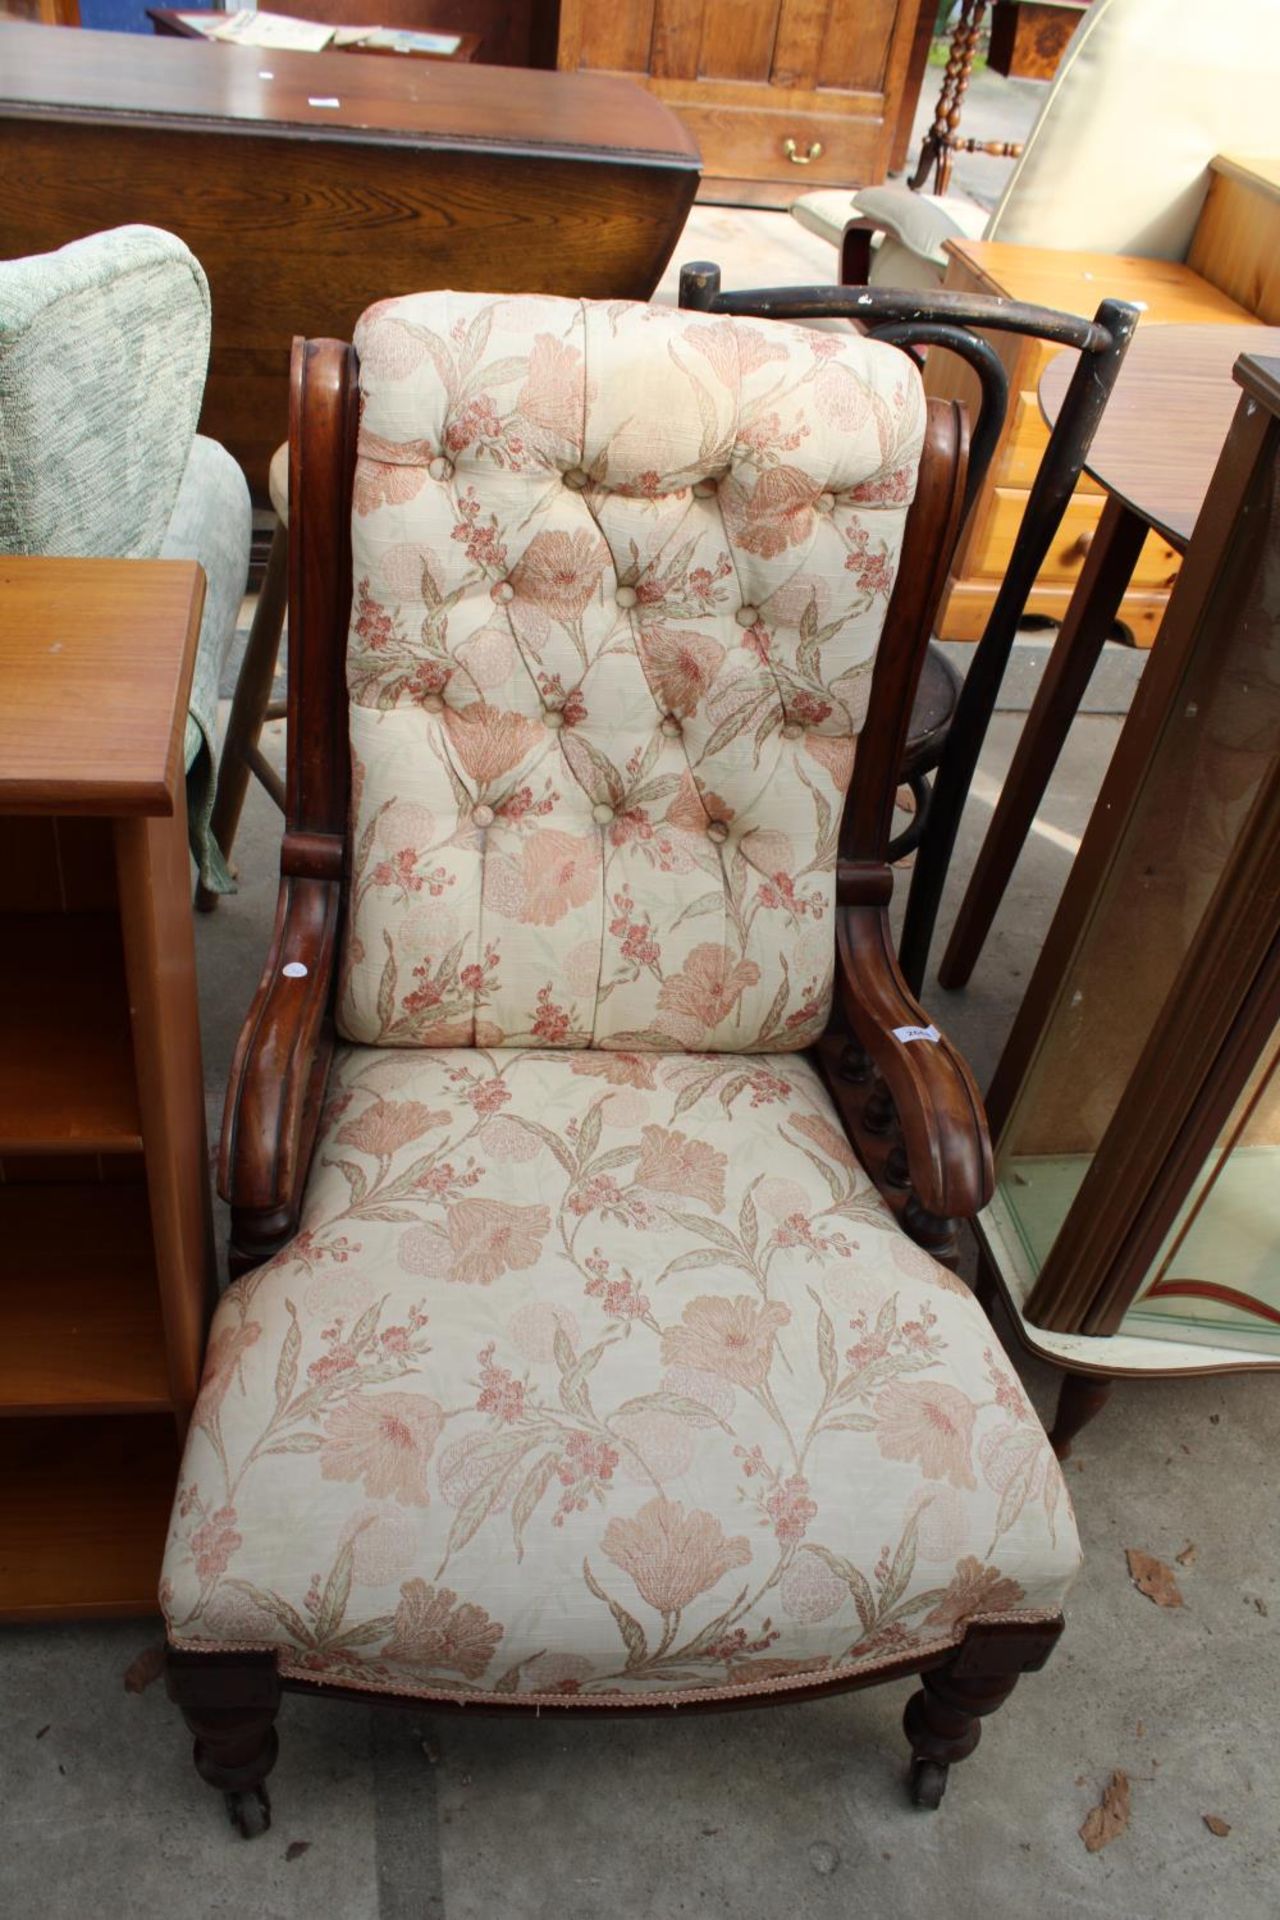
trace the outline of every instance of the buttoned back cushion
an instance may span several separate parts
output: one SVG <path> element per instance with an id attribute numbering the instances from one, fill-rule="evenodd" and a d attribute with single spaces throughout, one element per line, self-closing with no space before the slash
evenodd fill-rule
<path id="1" fill-rule="evenodd" d="M 379 304 L 358 323 L 362 408 L 353 515 L 353 611 L 348 653 L 353 781 L 353 874 L 339 1013 L 346 1038 L 375 1044 L 778 1050 L 806 1045 L 824 1026 L 831 992 L 837 830 L 919 461 L 925 409 L 917 370 L 898 350 L 852 337 L 633 305 L 437 292 Z"/>

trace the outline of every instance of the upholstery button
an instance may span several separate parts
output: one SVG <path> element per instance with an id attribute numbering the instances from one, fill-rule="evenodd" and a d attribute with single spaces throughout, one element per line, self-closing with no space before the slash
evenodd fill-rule
<path id="1" fill-rule="evenodd" d="M 712 820 L 707 827 L 707 837 L 718 844 L 725 842 L 730 834 L 728 824 L 720 820 Z"/>
<path id="2" fill-rule="evenodd" d="M 564 723 L 564 716 L 561 710 L 552 708 L 545 711 L 544 716 L 544 723 L 547 728 L 554 730 L 560 729 Z"/>
<path id="3" fill-rule="evenodd" d="M 492 599 L 501 604 L 508 604 L 514 599 L 514 590 L 508 581 L 504 580 L 497 583 L 492 590 Z"/>
<path id="4" fill-rule="evenodd" d="M 574 490 L 584 490 L 589 483 L 589 476 L 585 470 L 575 467 L 565 471 L 563 475 L 563 484 Z"/>
<path id="5" fill-rule="evenodd" d="M 829 491 L 824 491 L 818 497 L 815 503 L 817 511 L 824 514 L 829 514 L 833 511 L 835 504 L 835 495 Z"/>
<path id="6" fill-rule="evenodd" d="M 437 713 L 443 711 L 445 704 L 443 696 L 439 693 L 431 693 L 424 696 L 421 704 L 426 711 Z"/>
<path id="7" fill-rule="evenodd" d="M 474 825 L 481 828 L 487 828 L 493 824 L 495 817 L 494 809 L 488 804 L 482 803 L 473 807 L 471 817 Z"/>
<path id="8" fill-rule="evenodd" d="M 428 471 L 431 478 L 438 481 L 444 481 L 450 478 L 454 471 L 453 462 L 443 456 L 437 456 L 429 462 Z"/>
<path id="9" fill-rule="evenodd" d="M 749 628 L 755 624 L 760 616 L 759 609 L 751 605 L 743 605 L 738 608 L 735 615 L 736 622 L 743 628 Z"/>
<path id="10" fill-rule="evenodd" d="M 692 490 L 694 496 L 700 498 L 707 498 L 713 496 L 717 491 L 717 484 L 713 479 L 704 478 L 694 483 Z"/>
<path id="11" fill-rule="evenodd" d="M 798 739 L 804 734 L 805 730 L 802 724 L 793 720 L 784 724 L 782 731 L 783 738 L 790 740 Z"/>
<path id="12" fill-rule="evenodd" d="M 683 731 L 681 721 L 673 715 L 668 715 L 661 721 L 660 732 L 669 739 L 675 739 L 681 737 Z"/>
<path id="13" fill-rule="evenodd" d="M 593 806 L 592 813 L 593 820 L 599 825 L 604 826 L 613 822 L 615 815 L 614 808 L 606 803 L 601 802 Z"/>
<path id="14" fill-rule="evenodd" d="M 627 586 L 620 586 L 617 590 L 615 596 L 616 603 L 620 608 L 629 609 L 635 606 L 638 596 L 635 588 Z"/>

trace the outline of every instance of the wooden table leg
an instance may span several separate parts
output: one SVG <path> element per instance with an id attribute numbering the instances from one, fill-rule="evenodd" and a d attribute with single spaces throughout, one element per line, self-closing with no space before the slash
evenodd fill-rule
<path id="1" fill-rule="evenodd" d="M 945 988 L 959 988 L 969 980 L 1111 627 L 1117 615 L 1149 528 L 1144 520 L 1109 496 L 1043 675 L 967 887 L 937 975 Z"/>
<path id="2" fill-rule="evenodd" d="M 961 13 L 953 32 L 948 60 L 933 122 L 925 139 L 916 168 L 907 183 L 912 190 L 918 190 L 924 185 L 931 168 L 934 172 L 933 194 L 945 196 L 950 182 L 953 153 L 958 142 L 957 131 L 985 14 L 990 0 L 962 0 Z"/>
<path id="3" fill-rule="evenodd" d="M 229 860 L 251 772 L 257 772 L 259 735 L 268 714 L 288 596 L 288 529 L 284 524 L 277 524 L 237 683 L 223 747 L 210 829 L 225 859 Z M 199 885 L 195 905 L 207 913 L 216 907 L 218 895 Z"/>

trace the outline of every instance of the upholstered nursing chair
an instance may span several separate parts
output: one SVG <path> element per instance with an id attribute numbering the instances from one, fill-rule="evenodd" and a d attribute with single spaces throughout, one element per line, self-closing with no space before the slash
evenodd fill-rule
<path id="1" fill-rule="evenodd" d="M 1208 164 L 1218 152 L 1269 153 L 1275 150 L 1280 59 L 1280 0 L 1232 0 L 1229 5 L 1206 5 L 1204 0 L 1094 0 L 1081 18 L 998 205 L 990 217 L 956 195 L 940 199 L 893 184 L 849 194 L 830 189 L 802 198 L 791 210 L 800 223 L 840 246 L 849 227 L 851 240 L 882 231 L 870 268 L 841 275 L 854 283 L 926 288 L 940 284 L 946 269 L 945 241 L 957 235 L 1033 247 L 1102 251 L 1176 261 L 1186 256 L 1209 182 Z"/>
<path id="2" fill-rule="evenodd" d="M 1069 1503 L 1044 1434 L 977 1303 L 947 1268 L 956 1219 L 984 1205 L 992 1175 L 981 1105 L 965 1065 L 903 988 L 887 932 L 887 844 L 898 761 L 929 624 L 957 530 L 966 464 L 963 415 L 924 398 L 916 366 L 897 347 L 793 327 L 632 305 L 436 293 L 388 301 L 363 316 L 354 343 L 298 342 L 293 371 L 288 815 L 274 944 L 234 1060 L 221 1164 L 239 1276 L 218 1307 L 177 1495 L 163 1578 L 170 1691 L 195 1735 L 195 1763 L 245 1833 L 262 1830 L 281 1688 L 409 1697 L 434 1705 L 585 1712 L 769 1703 L 921 1673 L 906 1713 L 916 1803 L 933 1805 L 988 1714 L 1051 1649 L 1079 1554 Z"/>
<path id="3" fill-rule="evenodd" d="M 157 229 L 133 225 L 90 236 L 48 254 L 0 262 L 0 553 L 95 557 L 195 559 L 205 570 L 206 592 L 185 737 L 189 830 L 203 888 L 224 892 L 231 884 L 210 825 L 217 771 L 219 680 L 234 634 L 250 561 L 251 503 L 244 476 L 225 448 L 196 433 L 209 352 L 211 302 L 203 269 L 179 238 Z"/>

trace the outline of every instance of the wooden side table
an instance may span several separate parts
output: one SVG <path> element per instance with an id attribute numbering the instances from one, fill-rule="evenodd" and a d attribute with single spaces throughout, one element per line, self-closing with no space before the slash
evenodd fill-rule
<path id="1" fill-rule="evenodd" d="M 1105 296 L 1132 301 L 1144 309 L 1138 340 L 1154 325 L 1260 326 L 1256 316 L 1183 264 L 1113 254 L 1046 249 L 959 239 L 948 242 L 947 288 L 997 295 L 1089 316 Z M 1058 350 L 1038 342 L 991 336 L 1009 374 L 1010 410 L 987 477 L 961 538 L 937 625 L 940 638 L 976 641 L 985 628 L 1019 528 L 1031 480 L 1048 438 L 1036 395 L 1040 378 Z M 1076 490 L 1026 608 L 1029 613 L 1062 620 L 1094 538 L 1105 498 L 1101 486 L 1086 475 Z M 1151 645 L 1177 574 L 1178 554 L 1160 534 L 1152 534 L 1141 548 L 1119 614 L 1138 645 Z M 925 377 L 930 396 L 963 399 L 975 413 L 976 381 L 954 356 L 932 356 Z"/>
<path id="2" fill-rule="evenodd" d="M 0 558 L 0 1248 L 0 1620 L 151 1613 L 180 1449 L 195 1395 L 214 1273 L 182 752 L 187 700 L 204 593 L 203 573 L 190 562 Z"/>

